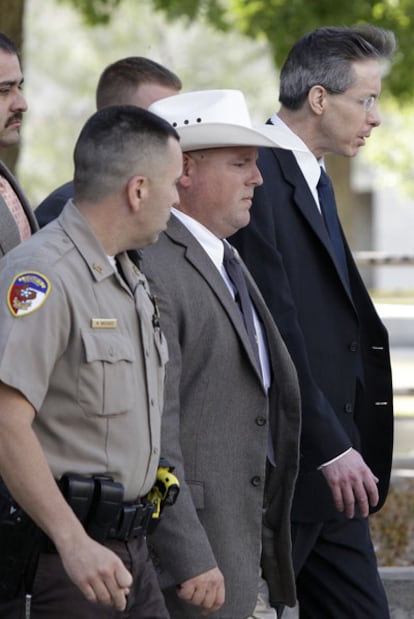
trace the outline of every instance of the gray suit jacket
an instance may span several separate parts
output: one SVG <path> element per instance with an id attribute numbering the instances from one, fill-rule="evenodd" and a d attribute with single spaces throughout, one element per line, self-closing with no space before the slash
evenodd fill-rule
<path id="1" fill-rule="evenodd" d="M 167 381 L 162 436 L 162 454 L 174 465 L 181 482 L 181 490 L 176 506 L 166 509 L 160 525 L 150 540 L 169 608 L 173 617 L 190 619 L 201 616 L 197 607 L 179 601 L 175 591 L 175 585 L 218 565 L 225 577 L 226 603 L 211 617 L 226 619 L 246 617 L 253 611 L 257 597 L 257 584 L 261 562 L 271 589 L 272 602 L 295 602 L 294 581 L 291 563 L 289 517 L 298 461 L 298 438 L 300 426 L 299 394 L 296 373 L 286 349 L 252 278 L 247 274 L 249 290 L 267 337 L 273 377 L 269 398 L 264 389 L 240 314 L 219 272 L 193 235 L 173 215 L 167 230 L 156 244 L 143 250 L 143 269 L 160 306 L 161 322 L 169 347 L 170 360 L 167 366 Z M 267 456 L 269 434 L 272 438 L 277 464 L 276 468 L 268 466 Z M 268 505 L 265 515 L 266 528 L 262 527 L 264 502 Z M 265 554 L 261 559 L 262 542 Z"/>
<path id="2" fill-rule="evenodd" d="M 4 255 L 14 247 L 20 243 L 20 235 L 14 219 L 8 207 L 0 194 L 0 256 Z M 37 222 L 32 210 L 18 182 L 5 165 L 0 160 L 0 174 L 6 178 L 12 186 L 22 205 L 28 218 L 32 232 L 36 231 L 38 228 Z"/>

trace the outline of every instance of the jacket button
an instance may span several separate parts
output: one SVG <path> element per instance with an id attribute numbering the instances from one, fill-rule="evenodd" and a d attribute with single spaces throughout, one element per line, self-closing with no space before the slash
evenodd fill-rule
<path id="1" fill-rule="evenodd" d="M 347 402 L 344 407 L 345 412 L 349 414 L 353 412 L 353 407 L 352 403 Z"/>
<path id="2" fill-rule="evenodd" d="M 349 350 L 352 352 L 357 352 L 359 348 L 358 343 L 359 342 L 354 341 L 352 342 L 351 342 L 349 346 Z"/>
<path id="3" fill-rule="evenodd" d="M 255 421 L 255 422 L 258 426 L 262 426 L 266 425 L 267 421 L 265 417 L 261 416 L 258 416 Z"/>
<path id="4" fill-rule="evenodd" d="M 260 485 L 261 484 L 261 480 L 260 476 L 254 476 L 251 480 L 251 484 L 256 487 Z"/>

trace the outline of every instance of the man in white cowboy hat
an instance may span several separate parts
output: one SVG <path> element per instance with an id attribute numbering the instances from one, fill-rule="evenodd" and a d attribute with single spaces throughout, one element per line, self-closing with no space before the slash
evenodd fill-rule
<path id="1" fill-rule="evenodd" d="M 295 592 L 291 561 L 289 513 L 297 470 L 300 417 L 297 376 L 287 351 L 253 280 L 224 239 L 248 222 L 254 188 L 263 181 L 256 165 L 257 146 L 273 146 L 279 134 L 271 127 L 253 128 L 243 95 L 240 91 L 217 90 L 186 93 L 158 101 L 149 108 L 172 123 L 179 133 L 184 154 L 183 173 L 178 184 L 180 202 L 158 242 L 144 252 L 143 267 L 159 302 L 161 325 L 170 347 L 162 435 L 162 453 L 174 464 L 182 484 L 179 499 L 151 538 L 154 559 L 171 617 L 191 619 L 209 613 L 222 619 L 275 619 L 277 603 L 295 604 Z"/>

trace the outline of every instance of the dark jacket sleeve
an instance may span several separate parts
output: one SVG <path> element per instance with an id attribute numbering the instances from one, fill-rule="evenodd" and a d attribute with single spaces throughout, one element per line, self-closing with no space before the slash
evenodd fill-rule
<path id="1" fill-rule="evenodd" d="M 34 211 L 40 228 L 43 227 L 59 216 L 67 201 L 73 197 L 73 182 L 69 181 L 49 194 L 38 206 Z"/>

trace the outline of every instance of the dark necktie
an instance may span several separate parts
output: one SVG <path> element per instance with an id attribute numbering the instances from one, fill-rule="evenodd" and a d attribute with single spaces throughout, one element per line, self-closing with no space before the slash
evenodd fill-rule
<path id="1" fill-rule="evenodd" d="M 321 166 L 321 175 L 317 187 L 322 214 L 332 243 L 337 260 L 338 267 L 341 271 L 349 293 L 351 295 L 349 276 L 345 252 L 336 206 L 334 193 L 330 179 Z M 364 373 L 361 354 L 359 350 L 357 353 L 357 376 L 362 385 L 364 384 Z"/>
<path id="2" fill-rule="evenodd" d="M 251 345 L 253 351 L 257 361 L 259 370 L 261 369 L 260 362 L 256 331 L 254 326 L 253 311 L 252 303 L 249 295 L 245 278 L 242 268 L 233 250 L 227 243 L 223 242 L 224 250 L 223 265 L 235 289 L 235 300 L 239 307 Z"/>
<path id="3" fill-rule="evenodd" d="M 348 269 L 345 252 L 336 206 L 334 193 L 331 182 L 324 169 L 320 167 L 321 172 L 317 187 L 320 205 L 322 214 L 335 254 L 337 264 L 341 272 L 349 290 L 350 290 Z"/>

